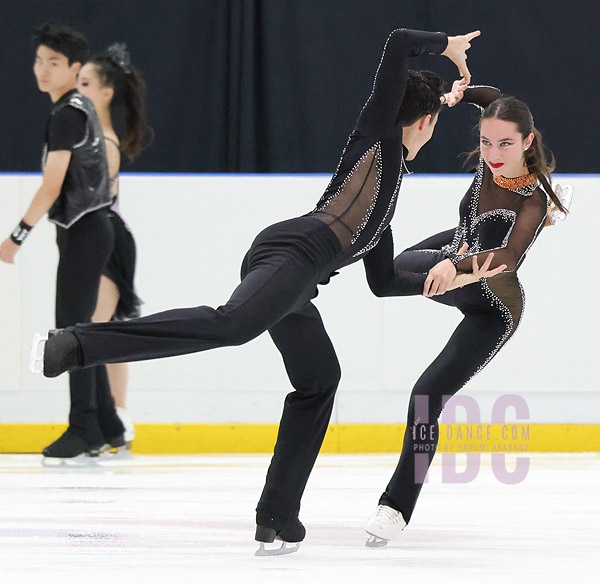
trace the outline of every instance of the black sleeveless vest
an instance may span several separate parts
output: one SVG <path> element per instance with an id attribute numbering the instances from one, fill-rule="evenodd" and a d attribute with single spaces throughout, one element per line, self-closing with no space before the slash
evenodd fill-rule
<path id="1" fill-rule="evenodd" d="M 85 135 L 82 141 L 73 147 L 71 158 L 59 196 L 48 212 L 48 217 L 50 221 L 64 228 L 69 228 L 81 217 L 90 212 L 110 205 L 112 201 L 110 194 L 108 170 L 104 140 L 100 124 L 92 102 L 77 91 L 72 91 L 61 98 L 54 106 L 51 115 L 55 114 L 64 107 L 70 106 L 84 112 L 87 118 Z M 45 143 L 42 162 L 42 170 L 45 166 L 49 147 Z"/>

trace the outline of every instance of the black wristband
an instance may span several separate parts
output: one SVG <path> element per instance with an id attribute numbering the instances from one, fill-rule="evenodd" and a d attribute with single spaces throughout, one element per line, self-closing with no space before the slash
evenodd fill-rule
<path id="1" fill-rule="evenodd" d="M 19 224 L 10 235 L 10 239 L 17 245 L 21 245 L 26 238 L 34 227 L 27 224 L 22 220 Z"/>

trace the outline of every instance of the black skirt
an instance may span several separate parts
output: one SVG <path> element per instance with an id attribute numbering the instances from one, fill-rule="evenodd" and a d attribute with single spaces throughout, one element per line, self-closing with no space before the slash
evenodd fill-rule
<path id="1" fill-rule="evenodd" d="M 111 209 L 109 216 L 115 233 L 114 245 L 111 255 L 104 268 L 103 274 L 116 284 L 119 292 L 119 300 L 113 319 L 122 320 L 140 316 L 140 306 L 142 302 L 135 293 L 134 284 L 134 279 L 136 259 L 136 248 L 134 238 L 123 220 L 115 211 Z"/>

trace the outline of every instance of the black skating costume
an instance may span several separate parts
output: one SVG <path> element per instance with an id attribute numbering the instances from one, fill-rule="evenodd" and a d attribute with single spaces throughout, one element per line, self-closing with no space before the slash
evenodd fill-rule
<path id="1" fill-rule="evenodd" d="M 258 508 L 259 514 L 287 519 L 298 515 L 301 497 L 327 428 L 340 375 L 339 363 L 318 311 L 311 301 L 316 295 L 317 285 L 327 283 L 335 270 L 368 257 L 388 228 L 393 215 L 403 172 L 402 125 L 396 121 L 407 83 L 407 58 L 428 52 L 439 54 L 448 46 L 446 34 L 403 30 L 395 31 L 389 36 L 370 96 L 359 117 L 334 175 L 322 198 L 311 213 L 270 226 L 259 234 L 243 260 L 241 272 L 242 281 L 226 304 L 215 309 L 207 306 L 173 310 L 129 321 L 76 326 L 73 330 L 82 347 L 84 368 L 110 362 L 124 362 L 178 355 L 244 343 L 268 330 L 281 355 L 294 390 L 286 398 L 275 450 Z M 402 294 L 420 294 L 425 276 L 407 271 L 395 292 Z"/>
<path id="2" fill-rule="evenodd" d="M 136 247 L 134 238 L 127 224 L 122 218 L 119 206 L 119 178 L 118 173 L 110 177 L 110 188 L 112 199 L 112 203 L 108 211 L 108 216 L 112 224 L 114 235 L 114 243 L 112 251 L 103 271 L 103 275 L 110 279 L 118 287 L 119 299 L 113 319 L 120 320 L 139 317 L 141 301 L 135 291 L 134 280 L 136 261 Z M 105 135 L 105 142 L 114 160 L 120 160 L 119 144 Z"/>
<path id="3" fill-rule="evenodd" d="M 475 375 L 483 369 L 513 335 L 522 317 L 525 298 L 516 272 L 545 224 L 547 209 L 547 196 L 538 184 L 512 190 L 498 186 L 485 162 L 480 158 L 474 180 L 460 204 L 460 222 L 457 227 L 431 237 L 403 252 L 394 259 L 394 269 L 389 269 L 389 257 L 394 253 L 390 236 L 383 238 L 372 254 L 370 263 L 365 263 L 371 288 L 380 296 L 403 294 L 406 270 L 426 274 L 434 265 L 452 253 L 456 254 L 464 241 L 469 244 L 468 254 L 453 256 L 452 260 L 459 271 L 472 271 L 472 255 L 476 255 L 480 267 L 491 250 L 495 253 L 490 269 L 506 263 L 507 267 L 501 274 L 431 298 L 437 302 L 458 308 L 465 316 L 440 354 L 419 378 L 412 391 L 402 452 L 398 465 L 379 503 L 401 511 L 406 522 L 410 521 L 427 469 L 434 455 L 438 440 L 438 418 L 448 396 L 454 395 Z M 467 90 L 462 101 L 474 104 L 482 108 L 501 96 L 497 89 L 486 87 L 475 87 Z M 423 456 L 427 457 L 427 464 L 422 464 Z"/>
<path id="4" fill-rule="evenodd" d="M 48 124 L 43 164 L 49 151 L 70 150 L 71 158 L 59 196 L 48 213 L 49 220 L 57 225 L 57 242 L 59 250 L 56 296 L 56 327 L 63 328 L 79 323 L 90 322 L 96 305 L 100 276 L 112 247 L 113 231 L 106 211 L 111 202 L 105 148 L 99 122 L 92 102 L 73 89 L 63 95 L 53 106 Z M 70 373 L 70 392 L 71 404 L 68 429 L 92 446 L 102 446 L 107 440 L 122 434 L 123 427 L 116 414 L 105 367 L 100 366 Z"/>

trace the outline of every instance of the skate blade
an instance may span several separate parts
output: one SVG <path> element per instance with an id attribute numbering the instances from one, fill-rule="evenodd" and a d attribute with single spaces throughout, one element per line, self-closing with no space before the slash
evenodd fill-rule
<path id="1" fill-rule="evenodd" d="M 389 540 L 388 540 L 372 535 L 369 534 L 369 537 L 365 544 L 368 547 L 382 547 L 387 545 Z"/>
<path id="2" fill-rule="evenodd" d="M 47 337 L 41 335 L 40 333 L 36 332 L 33 337 L 31 349 L 30 353 L 29 366 L 30 371 L 35 374 L 43 373 L 43 354 L 45 342 L 47 341 Z M 39 353 L 40 345 L 42 345 L 41 354 Z"/>
<path id="3" fill-rule="evenodd" d="M 70 458 L 48 457 L 42 456 L 41 463 L 42 467 L 56 470 L 63 469 L 85 468 L 98 467 L 97 459 L 96 457 L 92 457 L 87 453 L 83 453 L 75 457 Z"/>
<path id="4" fill-rule="evenodd" d="M 285 555 L 297 552 L 300 546 L 300 543 L 292 544 L 294 546 L 289 548 L 287 542 L 282 542 L 281 547 L 272 549 L 265 548 L 265 544 L 263 542 L 259 542 L 260 545 L 258 550 L 255 552 L 255 556 L 274 556 Z"/>
<path id="5" fill-rule="evenodd" d="M 119 447 L 113 447 L 107 443 L 99 452 L 98 455 L 102 460 L 133 460 L 133 455 L 130 449 L 126 445 Z"/>

